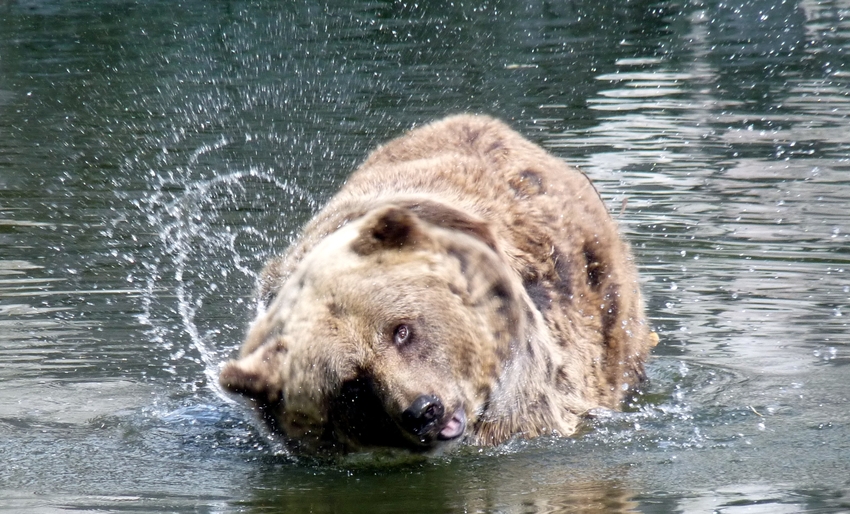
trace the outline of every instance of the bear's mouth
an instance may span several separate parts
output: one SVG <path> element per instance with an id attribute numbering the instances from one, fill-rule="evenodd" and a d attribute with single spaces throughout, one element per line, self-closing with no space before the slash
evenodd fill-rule
<path id="1" fill-rule="evenodd" d="M 368 377 L 361 376 L 344 383 L 339 394 L 328 399 L 327 419 L 317 423 L 287 410 L 286 402 L 282 399 L 276 402 L 257 402 L 261 417 L 272 431 L 282 437 L 289 448 L 297 453 L 311 453 L 316 455 L 345 453 L 382 448 L 394 448 L 416 453 L 430 453 L 451 442 L 461 439 L 466 431 L 468 420 L 463 406 L 455 404 L 451 410 L 444 408 L 442 403 L 436 396 L 424 395 L 426 405 L 421 405 L 425 412 L 417 425 L 412 427 L 403 414 L 400 420 L 388 412 L 375 383 Z"/>
<path id="2" fill-rule="evenodd" d="M 460 406 L 445 423 L 437 435 L 437 439 L 445 441 L 456 439 L 463 435 L 465 431 L 467 421 L 464 409 Z"/>
<path id="3" fill-rule="evenodd" d="M 462 406 L 456 405 L 450 412 L 440 397 L 431 394 L 422 394 L 415 399 L 401 414 L 399 425 L 408 436 L 420 444 L 426 446 L 433 446 L 441 441 L 449 441 L 458 438 L 464 434 L 467 422 L 466 413 Z"/>
<path id="4" fill-rule="evenodd" d="M 436 396 L 423 395 L 399 418 L 389 414 L 379 392 L 377 385 L 367 376 L 361 376 L 343 384 L 339 395 L 331 401 L 328 421 L 331 426 L 325 437 L 329 436 L 349 451 L 356 451 L 369 448 L 393 448 L 405 449 L 414 453 L 429 452 L 448 442 L 460 439 L 466 433 L 467 417 L 463 406 L 455 406 L 447 416 L 442 403 Z M 415 415 L 417 419 L 409 419 Z"/>

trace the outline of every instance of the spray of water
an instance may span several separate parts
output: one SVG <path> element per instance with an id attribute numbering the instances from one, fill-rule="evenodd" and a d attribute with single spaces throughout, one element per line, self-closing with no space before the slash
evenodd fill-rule
<path id="1" fill-rule="evenodd" d="M 227 398 L 219 387 L 217 377 L 220 365 L 237 346 L 250 309 L 250 299 L 262 262 L 287 244 L 300 223 L 297 213 L 311 210 L 316 203 L 311 194 L 299 186 L 258 169 L 221 174 L 210 179 L 178 185 L 164 184 L 147 199 L 145 208 L 151 228 L 157 233 L 158 245 L 146 266 L 147 275 L 142 318 L 150 327 L 151 340 L 169 353 L 166 371 L 176 375 L 179 362 L 189 358 L 202 366 L 207 386 L 222 398 Z M 215 144 L 201 147 L 192 155 L 191 162 L 203 154 L 226 146 L 227 140 L 223 139 Z M 163 306 L 169 315 L 157 314 Z"/>

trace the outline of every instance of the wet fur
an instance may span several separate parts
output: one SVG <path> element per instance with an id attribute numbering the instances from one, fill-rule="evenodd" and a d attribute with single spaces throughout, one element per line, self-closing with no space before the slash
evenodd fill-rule
<path id="1" fill-rule="evenodd" d="M 590 180 L 496 120 L 480 116 L 454 116 L 410 132 L 374 151 L 342 188 L 304 229 L 301 237 L 285 254 L 269 263 L 262 275 L 260 297 L 265 307 L 250 329 L 239 359 L 224 367 L 221 380 L 225 387 L 254 397 L 291 439 L 339 440 L 348 448 L 375 445 L 347 432 L 331 405 L 345 387 L 364 386 L 391 415 L 422 392 L 434 393 L 463 404 L 470 422 L 464 440 L 477 444 L 497 444 L 515 435 L 573 434 L 582 414 L 595 407 L 616 408 L 628 390 L 642 381 L 644 358 L 657 339 L 647 326 L 633 258 Z M 381 341 L 390 326 L 414 312 L 428 330 L 415 347 L 395 349 Z M 310 295 L 321 290 L 339 292 L 336 299 Z M 392 428 L 385 429 L 388 440 L 398 436 Z"/>

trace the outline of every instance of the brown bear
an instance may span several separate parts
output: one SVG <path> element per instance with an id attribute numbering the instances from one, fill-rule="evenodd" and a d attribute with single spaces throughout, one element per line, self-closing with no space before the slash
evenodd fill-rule
<path id="1" fill-rule="evenodd" d="M 459 115 L 421 127 L 375 150 L 311 222 L 285 254 L 267 264 L 260 281 L 260 310 L 249 330 L 238 360 L 229 361 L 220 372 L 220 384 L 227 390 L 250 396 L 271 428 L 295 447 L 313 451 L 345 452 L 380 447 L 393 447 L 432 453 L 460 441 L 478 445 L 495 445 L 515 436 L 572 435 L 585 412 L 596 407 L 616 408 L 626 393 L 644 378 L 643 362 L 657 338 L 647 324 L 633 258 L 590 180 L 492 117 Z"/>

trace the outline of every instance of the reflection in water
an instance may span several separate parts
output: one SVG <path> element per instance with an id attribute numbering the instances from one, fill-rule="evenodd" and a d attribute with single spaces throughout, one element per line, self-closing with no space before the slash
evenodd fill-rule
<path id="1" fill-rule="evenodd" d="M 283 511 L 555 512 L 559 511 L 850 510 L 847 425 L 850 290 L 847 198 L 850 185 L 850 71 L 847 67 L 850 4 L 843 0 L 708 2 L 467 2 L 278 4 L 274 3 L 61 3 L 39 0 L 0 3 L 0 505 L 15 510 Z M 651 319 L 663 338 L 649 369 L 652 384 L 621 413 L 595 412 L 584 435 L 570 440 L 517 441 L 494 451 L 471 450 L 432 461 L 315 463 L 294 460 L 254 422 L 250 410 L 216 393 L 217 366 L 237 348 L 251 314 L 255 274 L 267 257 L 279 251 L 371 147 L 411 126 L 461 110 L 498 115 L 584 170 L 594 181 L 632 243 L 643 274 Z"/>
<path id="2" fill-rule="evenodd" d="M 262 477 L 255 497 L 240 503 L 250 512 L 263 512 L 272 509 L 278 512 L 404 512 L 532 512 L 547 513 L 570 512 L 633 512 L 638 504 L 630 499 L 634 494 L 615 477 L 595 480 L 582 477 L 582 469 L 589 464 L 552 457 L 553 451 L 564 451 L 557 443 L 549 442 L 533 445 L 516 443 L 514 448 L 495 455 L 464 455 L 460 464 L 455 459 L 377 467 L 372 466 L 325 470 L 320 473 L 295 473 L 289 476 L 288 488 L 278 487 L 279 471 L 270 470 Z M 612 469 L 613 474 L 627 471 Z M 563 473 L 568 465 L 572 473 Z"/>
<path id="3" fill-rule="evenodd" d="M 641 243 L 641 258 L 669 263 L 653 277 L 662 281 L 661 291 L 653 295 L 679 330 L 665 334 L 668 342 L 691 345 L 717 342 L 723 353 L 746 358 L 747 367 L 801 372 L 801 361 L 787 358 L 788 344 L 824 349 L 832 356 L 836 341 L 843 345 L 846 324 L 841 317 L 841 305 L 823 302 L 822 292 L 845 293 L 850 281 L 833 255 L 847 245 L 845 199 L 827 194 L 848 184 L 846 159 L 834 160 L 836 149 L 847 147 L 846 112 L 850 112 L 850 100 L 836 80 L 804 78 L 791 71 L 794 61 L 779 59 L 783 52 L 814 54 L 795 27 L 773 40 L 768 37 L 735 50 L 725 47 L 731 66 L 712 63 L 717 40 L 752 40 L 736 32 L 736 20 L 746 18 L 746 12 L 730 12 L 728 24 L 700 10 L 692 15 L 688 50 L 700 58 L 683 66 L 666 58 L 636 58 L 617 61 L 618 71 L 599 75 L 596 79 L 610 86 L 588 101 L 590 108 L 605 112 L 592 130 L 572 130 L 550 140 L 550 146 L 569 152 L 592 149 L 592 154 L 578 163 L 603 189 L 617 192 L 611 204 L 615 210 L 623 200 L 628 204 L 623 221 L 630 232 L 665 238 L 662 247 L 649 241 Z M 727 73 L 743 74 L 751 65 L 772 70 L 780 65 L 788 69 L 789 79 L 758 101 L 768 112 L 755 112 L 737 97 L 722 95 Z M 763 15 L 786 23 L 800 13 L 794 10 L 785 14 L 774 12 Z M 717 261 L 740 263 L 717 273 Z M 817 318 L 820 329 L 813 333 L 809 324 Z"/>

